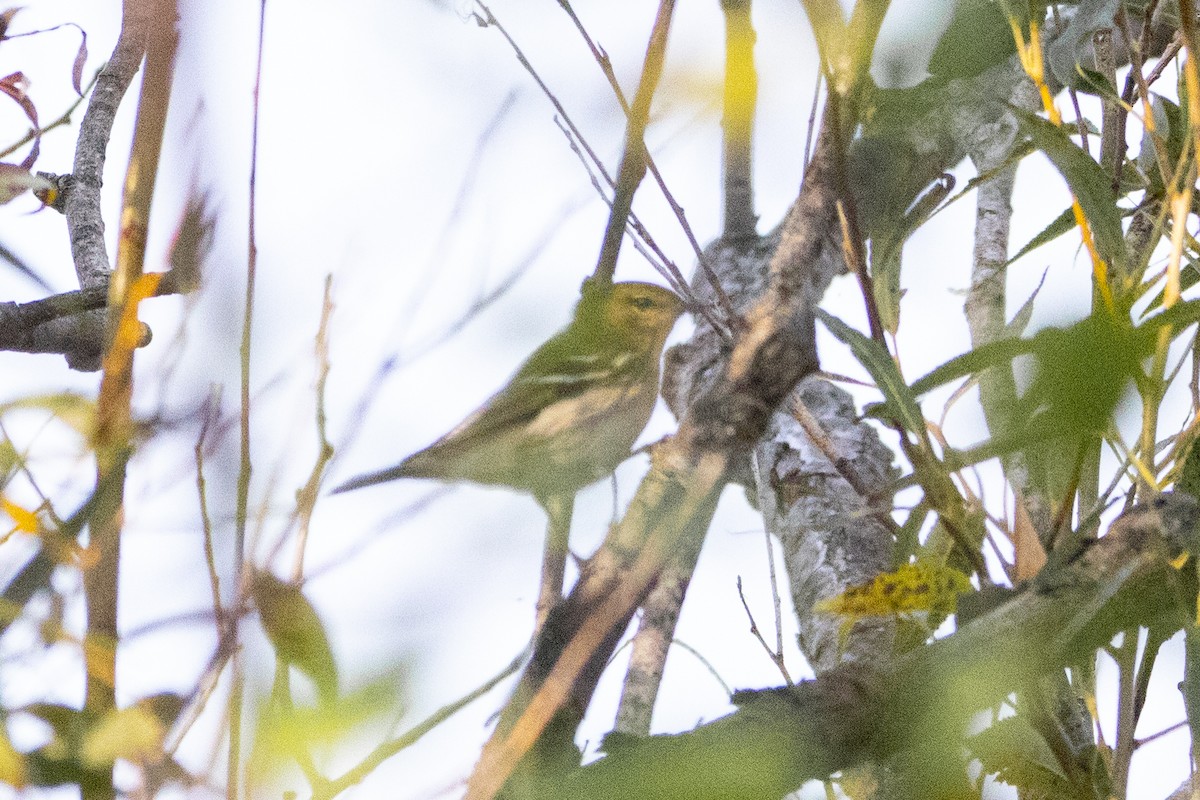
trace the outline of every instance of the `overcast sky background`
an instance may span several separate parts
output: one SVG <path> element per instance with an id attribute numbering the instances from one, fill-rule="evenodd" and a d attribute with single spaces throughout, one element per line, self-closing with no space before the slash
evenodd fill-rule
<path id="1" fill-rule="evenodd" d="M 339 450 L 330 481 L 397 462 L 450 428 L 497 389 L 535 346 L 567 322 L 581 282 L 593 269 L 607 212 L 553 120 L 553 112 L 498 33 L 467 20 L 468 2 L 361 0 L 336 6 L 296 0 L 268 4 L 258 174 L 259 290 L 255 300 L 252 522 L 260 565 L 278 539 L 315 456 L 313 344 L 326 274 L 334 275 L 328 432 Z M 210 193 L 218 220 L 215 247 L 197 296 L 154 299 L 142 307 L 156 340 L 138 355 L 135 406 L 168 422 L 131 465 L 121 613 L 127 638 L 121 649 L 119 696 L 126 702 L 159 690 L 189 691 L 213 647 L 192 456 L 201 404 L 222 385 L 225 433 L 209 457 L 207 480 L 227 593 L 236 463 L 237 358 L 245 277 L 248 168 L 257 4 L 222 0 L 184 7 L 178 72 L 150 238 L 149 267 L 158 268 L 192 180 Z M 525 646 L 532 624 L 545 520 L 532 498 L 465 485 L 439 495 L 419 513 L 400 513 L 439 488 L 431 482 L 406 481 L 322 500 L 312 525 L 305 590 L 323 615 L 348 689 L 403 664 L 403 729 L 469 691 L 502 668 Z M 647 141 L 702 243 L 720 232 L 720 118 L 723 22 L 717 1 L 680 4 Z M 782 680 L 753 637 L 734 587 L 739 576 L 760 625 L 769 628 L 772 615 L 761 521 L 731 487 L 713 523 L 677 634 L 734 689 L 778 685 Z M 755 186 L 762 232 L 779 222 L 798 188 L 817 59 L 801 6 L 791 0 L 755 2 L 760 80 Z M 915 377 L 967 348 L 962 291 L 968 284 L 974 206 L 969 198 L 936 217 L 906 248 L 900 350 L 906 376 Z M 619 156 L 625 122 L 600 71 L 557 3 L 497 0 L 492 8 L 610 167 Z M 348 796 L 457 796 L 505 692 L 498 689 L 386 765 Z M 1087 313 L 1089 268 L 1070 236 L 1010 269 L 1010 314 L 1052 264 L 1030 330 Z M 73 509 L 89 487 L 92 466 L 76 436 L 32 413 L 5 417 L 11 435 L 39 455 L 31 466 L 62 513 Z M 57 116 L 73 100 L 68 74 L 79 36 L 65 29 L 0 46 L 0 71 L 25 70 L 44 122 Z M 730 711 L 724 687 L 693 654 L 675 648 L 653 720 L 656 732 L 682 730 Z M 22 199 L 0 216 L 0 235 L 60 291 L 75 287 L 63 218 Z M 633 93 L 655 4 L 581 1 L 573 5 Z M 67 0 L 31 4 L 14 22 L 12 32 L 77 21 L 90 35 L 86 82 L 112 50 L 120 3 Z M 73 650 L 62 646 L 45 661 L 11 657 L 5 705 L 44 695 L 78 703 L 83 685 Z M 896 3 L 881 36 L 880 54 L 907 64 L 917 81 L 948 4 Z M 1022 245 L 1070 202 L 1062 180 L 1035 156 L 1019 171 L 1012 243 Z M 7 399 L 70 388 L 94 395 L 98 376 L 70 373 L 57 357 L 0 353 Z M 1161 798 L 1187 775 L 1186 732 L 1147 746 L 1134 763 L 1134 797 Z M 1180 647 L 1165 647 L 1140 736 L 1183 719 L 1177 692 Z M 669 254 L 686 269 L 695 262 L 685 238 L 654 185 L 645 183 L 634 207 Z M 577 553 L 591 553 L 612 517 L 613 494 L 607 482 L 580 495 L 572 543 Z M 122 109 L 109 155 L 105 200 L 112 248 L 137 84 Z M 581 734 L 592 743 L 611 726 L 625 653 L 608 672 Z M 74 146 L 73 128 L 48 133 L 37 168 L 68 173 Z M 185 751 L 186 766 L 204 770 L 221 717 L 215 711 L 198 723 Z M 969 397 L 948 418 L 950 441 L 964 446 L 983 437 L 982 419 Z M 253 688 L 261 692 L 271 679 L 271 651 L 250 623 L 245 646 Z M 865 328 L 856 284 L 837 279 L 824 306 Z M 520 272 L 510 290 L 448 339 L 444 335 L 473 302 Z M 630 246 L 624 247 L 617 278 L 661 281 Z M 42 292 L 10 271 L 0 271 L 5 300 L 34 300 Z M 646 464 L 639 456 L 618 470 L 618 506 L 628 501 Z M 863 375 L 825 336 L 820 351 L 827 370 Z M 358 404 L 389 357 L 397 361 L 364 415 Z M 14 139 L 26 129 L 21 112 L 0 103 L 0 122 Z M 986 499 L 999 512 L 1005 501 L 995 470 L 983 469 Z M 673 420 L 661 407 L 644 438 L 649 442 L 672 430 Z M 785 613 L 792 676 L 808 675 Z M 19 559 L 27 542 L 0 546 L 3 564 Z M 363 749 L 337 755 L 328 770 L 336 775 Z M 927 415 L 938 418 L 945 394 L 928 398 Z M 13 498 L 33 502 L 28 487 L 14 484 Z M 271 563 L 281 576 L 291 569 L 286 556 Z M 974 172 L 966 165 L 956 170 L 960 187 Z M 21 652 L 19 632 L 4 652 Z"/>

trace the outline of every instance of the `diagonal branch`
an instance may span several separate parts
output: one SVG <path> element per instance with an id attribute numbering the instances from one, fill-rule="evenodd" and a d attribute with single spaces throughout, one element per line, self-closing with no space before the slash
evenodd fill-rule
<path id="1" fill-rule="evenodd" d="M 624 152 L 618 171 L 614 198 L 597 265 L 592 279 L 602 286 L 612 282 L 627 221 L 632 208 L 633 197 L 646 171 L 644 136 L 649 120 L 650 106 L 662 72 L 666 47 L 675 0 L 661 0 L 649 41 L 640 81 L 629 109 Z"/>

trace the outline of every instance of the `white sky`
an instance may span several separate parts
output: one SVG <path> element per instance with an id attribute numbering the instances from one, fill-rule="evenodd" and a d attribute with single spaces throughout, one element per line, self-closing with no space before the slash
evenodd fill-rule
<path id="1" fill-rule="evenodd" d="M 296 0 L 268 5 L 259 168 L 259 290 L 256 301 L 253 507 L 262 509 L 260 558 L 277 538 L 314 455 L 312 346 L 325 274 L 333 273 L 335 304 L 328 414 L 335 445 L 359 422 L 362 434 L 338 455 L 332 481 L 395 462 L 447 430 L 500 385 L 530 350 L 566 322 L 581 280 L 592 270 L 607 213 L 552 119 L 553 113 L 498 34 L 463 19 L 467 3 L 366 0 L 336 6 Z M 157 340 L 139 355 L 136 406 L 181 423 L 142 450 L 131 468 L 121 616 L 126 631 L 209 608 L 191 458 L 197 427 L 190 418 L 215 384 L 224 386 L 225 421 L 234 421 L 245 262 L 246 198 L 257 4 L 221 0 L 185 10 L 184 37 L 151 239 L 151 265 L 161 258 L 192 176 L 211 191 L 219 217 L 217 244 L 198 297 L 154 299 L 143 307 Z M 460 486 L 408 519 L 394 516 L 436 485 L 408 481 L 322 500 L 314 518 L 305 591 L 323 614 L 348 689 L 403 663 L 405 728 L 485 681 L 524 647 L 532 624 L 544 520 L 532 499 L 502 491 Z M 702 243 L 719 233 L 719 101 L 722 25 L 718 2 L 680 4 L 648 141 Z M 772 619 L 761 525 L 734 488 L 727 492 L 705 546 L 678 632 L 734 689 L 777 685 L 781 680 L 751 635 L 734 586 L 739 575 L 761 625 Z M 797 190 L 816 59 L 799 3 L 761 0 L 754 5 L 761 81 L 755 186 L 762 231 L 776 225 Z M 973 204 L 968 198 L 923 227 L 907 247 L 900 349 L 906 375 L 915 377 L 967 348 L 961 293 L 968 283 Z M 557 4 L 498 0 L 491 6 L 610 166 L 620 153 L 624 122 L 601 74 Z M 503 696 L 498 690 L 386 765 L 346 797 L 457 795 Z M 126 702 L 162 689 L 189 690 L 213 645 L 209 626 L 166 625 L 124 643 L 118 691 Z M 1084 314 L 1089 268 L 1069 237 L 1012 267 L 1009 282 L 1015 309 L 1051 264 L 1031 328 Z M 43 119 L 52 119 L 72 100 L 68 77 L 77 37 L 68 29 L 0 47 L 0 71 L 26 70 Z M 729 711 L 723 689 L 694 656 L 675 649 L 655 714 L 656 731 L 680 731 Z M 573 4 L 631 94 L 655 5 L 582 1 Z M 75 440 L 28 414 L 9 431 L 40 454 L 33 467 L 64 513 L 82 496 L 91 468 Z M 74 287 L 64 224 L 56 214 L 20 215 L 17 201 L 0 218 L 0 240 L 18 250 L 61 291 Z M 74 20 L 90 33 L 86 81 L 112 49 L 119 2 L 36 3 L 18 16 L 13 31 Z M 1012 242 L 1020 247 L 1069 203 L 1061 178 L 1032 158 L 1020 171 Z M 93 394 L 98 378 L 68 372 L 57 357 L 0 354 L 10 379 L 4 399 L 67 388 Z M 232 427 L 209 462 L 208 486 L 222 564 L 229 565 L 237 434 Z M 1155 744 L 1135 762 L 1133 797 L 1160 798 L 1186 776 L 1183 733 Z M 893 10 L 880 46 L 920 64 L 939 14 L 913 2 Z M 62 700 L 78 699 L 79 671 L 68 651 L 1 687 L 6 705 L 54 683 Z M 694 262 L 685 239 L 653 185 L 646 183 L 634 206 L 660 243 L 686 269 Z M 590 553 L 607 525 L 613 500 L 607 483 L 580 495 L 572 545 Z M 1181 664 L 1180 650 L 1167 648 L 1142 736 L 1183 717 L 1173 677 L 1163 667 Z M 479 296 L 527 266 L 514 288 L 456 335 L 410 364 L 404 360 L 436 338 Z M 620 656 L 602 684 L 581 735 L 592 743 L 610 727 L 622 670 Z M 114 221 L 134 106 L 125 103 L 110 153 L 105 205 Z M 956 405 L 947 430 L 958 445 L 983 438 L 982 420 L 969 399 Z M 39 169 L 69 172 L 74 134 L 63 129 L 46 136 Z M 857 287 L 843 278 L 832 287 L 825 306 L 855 325 L 863 322 Z M 270 651 L 250 623 L 246 651 L 256 690 L 270 681 Z M 210 713 L 188 741 L 187 766 L 204 768 L 219 719 Z M 400 359 L 364 418 L 355 409 L 382 358 Z M 617 270 L 620 278 L 657 279 L 628 245 Z M 6 301 L 37 298 L 37 288 L 0 270 Z M 823 338 L 821 355 L 828 369 L 861 375 L 846 355 Z M 645 465 L 639 457 L 618 470 L 621 503 L 629 498 Z M 807 675 L 789 621 L 786 636 L 793 675 Z M 24 131 L 23 117 L 0 104 L 0 121 L 14 137 Z M 995 470 L 983 470 L 992 508 L 1003 504 Z M 671 417 L 661 408 L 644 439 L 671 431 Z M 939 417 L 943 395 L 930 398 L 926 414 Z M 507 107 L 489 139 L 480 138 L 501 107 Z M 361 752 L 332 761 L 335 774 Z"/>

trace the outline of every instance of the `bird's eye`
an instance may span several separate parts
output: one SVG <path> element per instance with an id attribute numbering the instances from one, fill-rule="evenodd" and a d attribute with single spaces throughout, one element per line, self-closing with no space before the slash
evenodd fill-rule
<path id="1" fill-rule="evenodd" d="M 651 308 L 654 304 L 654 302 L 651 298 L 644 296 L 636 297 L 632 300 L 633 307 L 643 310 Z"/>

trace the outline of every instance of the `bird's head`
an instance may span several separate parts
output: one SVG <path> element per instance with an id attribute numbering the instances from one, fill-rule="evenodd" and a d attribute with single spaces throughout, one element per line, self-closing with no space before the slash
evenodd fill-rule
<path id="1" fill-rule="evenodd" d="M 607 330 L 620 331 L 625 338 L 641 348 L 660 352 L 668 335 L 684 309 L 683 301 L 674 293 L 666 289 L 652 284 L 640 282 L 622 282 L 613 284 L 611 290 L 603 300 L 603 317 Z"/>

